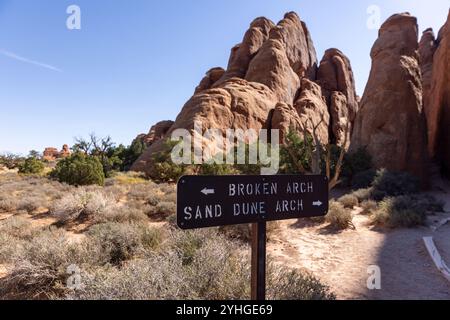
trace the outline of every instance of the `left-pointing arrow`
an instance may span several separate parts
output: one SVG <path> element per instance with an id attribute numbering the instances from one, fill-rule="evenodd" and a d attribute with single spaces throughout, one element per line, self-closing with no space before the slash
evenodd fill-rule
<path id="1" fill-rule="evenodd" d="M 201 192 L 202 193 L 205 195 L 208 195 L 215 194 L 215 190 L 213 189 L 204 188 Z"/>

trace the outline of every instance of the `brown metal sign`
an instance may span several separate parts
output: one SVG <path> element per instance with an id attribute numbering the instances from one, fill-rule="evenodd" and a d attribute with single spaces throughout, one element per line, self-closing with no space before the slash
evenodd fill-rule
<path id="1" fill-rule="evenodd" d="M 269 221 L 325 216 L 328 211 L 328 204 L 329 194 L 327 177 L 319 175 L 277 175 L 275 176 L 186 176 L 181 178 L 178 183 L 177 202 L 177 224 L 182 229 L 192 229 L 239 224 L 258 223 Z"/>

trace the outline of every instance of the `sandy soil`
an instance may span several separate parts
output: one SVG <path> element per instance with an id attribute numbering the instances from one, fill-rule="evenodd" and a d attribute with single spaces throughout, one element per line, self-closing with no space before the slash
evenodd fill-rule
<path id="1" fill-rule="evenodd" d="M 423 236 L 433 236 L 437 247 L 443 258 L 450 266 L 450 223 L 443 226 L 434 232 L 428 227 L 413 229 L 385 230 L 376 229 L 370 226 L 368 217 L 361 215 L 355 210 L 354 224 L 357 230 L 348 230 L 336 233 L 323 226 L 321 227 L 305 222 L 294 222 L 290 221 L 281 223 L 281 230 L 272 243 L 268 244 L 268 251 L 273 261 L 287 266 L 309 270 L 331 287 L 339 299 L 450 299 L 450 283 L 440 273 L 434 265 L 423 243 Z M 381 290 L 367 290 L 368 266 L 377 265 L 381 270 Z M 446 184 L 446 190 L 434 191 L 432 194 L 446 202 L 446 211 L 450 212 L 450 185 Z M 430 219 L 431 224 L 445 217 L 449 217 L 450 213 L 443 213 Z"/>

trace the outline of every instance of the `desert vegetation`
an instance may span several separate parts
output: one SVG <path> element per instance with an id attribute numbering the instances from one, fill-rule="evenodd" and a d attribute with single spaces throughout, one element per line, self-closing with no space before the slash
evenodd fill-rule
<path id="1" fill-rule="evenodd" d="M 157 184 L 135 173 L 117 173 L 105 179 L 103 187 L 98 184 L 74 186 L 41 176 L 19 174 L 13 170 L 0 174 L 0 266 L 6 267 L 7 275 L 0 278 L 0 299 L 248 299 L 250 295 L 250 267 L 248 240 L 249 228 L 230 230 L 212 229 L 186 232 L 175 228 L 174 221 L 176 194 L 174 185 L 166 183 Z M 272 290 L 268 293 L 271 299 L 335 299 L 328 287 L 306 271 L 286 269 L 270 266 L 268 276 Z"/>
<path id="2" fill-rule="evenodd" d="M 58 161 L 51 167 L 35 152 L 24 158 L 11 155 L 0 156 L 3 171 L 0 175 L 0 265 L 8 271 L 0 280 L 0 299 L 248 299 L 250 294 L 249 242 L 251 238 L 251 226 L 243 225 L 185 232 L 176 227 L 176 188 L 174 183 L 182 174 L 255 174 L 259 172 L 260 165 L 174 165 L 170 160 L 171 142 L 155 156 L 149 176 L 125 171 L 144 149 L 140 142 L 136 141 L 129 147 L 116 147 L 109 137 L 101 139 L 92 134 L 88 140 L 77 139 L 72 155 Z M 337 232 L 356 228 L 353 219 L 356 214 L 367 215 L 374 226 L 390 228 L 419 226 L 425 224 L 428 213 L 443 211 L 443 204 L 432 197 L 419 194 L 419 181 L 411 175 L 372 169 L 371 158 L 363 148 L 351 154 L 335 145 L 320 146 L 315 137 L 305 133 L 303 138 L 291 133 L 281 151 L 281 173 L 324 173 L 331 179 L 330 189 L 337 187 L 344 191 L 343 195 L 331 201 L 328 215 L 324 218 L 311 219 L 315 224 L 324 225 Z M 273 263 L 268 270 L 269 294 L 270 299 L 335 299 L 334 295 L 326 285 L 313 275 L 302 269 L 290 269 Z M 279 222 L 268 223 L 268 240 L 276 239 L 280 229 Z"/>

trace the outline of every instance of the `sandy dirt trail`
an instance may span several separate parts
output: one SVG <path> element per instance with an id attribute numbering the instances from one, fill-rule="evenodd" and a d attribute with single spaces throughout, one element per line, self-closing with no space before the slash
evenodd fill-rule
<path id="1" fill-rule="evenodd" d="M 443 258 L 450 266 L 450 223 L 441 227 L 435 233 L 428 227 L 413 229 L 385 230 L 376 229 L 369 225 L 369 218 L 360 214 L 355 210 L 354 224 L 357 230 L 348 230 L 341 232 L 332 232 L 324 226 L 319 226 L 303 221 L 292 221 L 282 222 L 280 231 L 268 246 L 268 251 L 273 262 L 286 266 L 308 270 L 318 277 L 329 286 L 339 299 L 450 299 L 450 283 L 439 272 L 429 256 L 422 239 L 425 236 L 433 236 L 437 247 Z M 381 270 L 381 290 L 367 290 L 368 266 L 377 265 Z M 446 189 L 434 192 L 432 194 L 446 202 L 446 211 L 450 212 L 450 185 L 447 184 Z M 430 219 L 432 223 L 450 215 L 450 213 L 443 213 Z"/>

